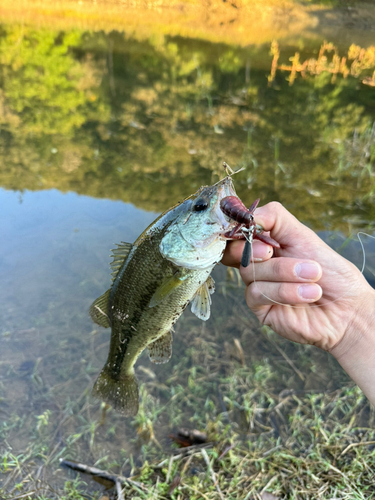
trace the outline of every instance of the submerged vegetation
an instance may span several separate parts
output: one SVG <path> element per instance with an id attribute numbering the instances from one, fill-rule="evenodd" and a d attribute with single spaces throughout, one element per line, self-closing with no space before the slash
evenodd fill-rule
<path id="1" fill-rule="evenodd" d="M 33 408 L 49 407 L 40 414 L 17 415 L 9 409 L 1 430 L 3 443 L 1 470 L 4 480 L 3 498 L 72 499 L 99 498 L 104 486 L 93 483 L 89 476 L 78 476 L 59 468 L 59 457 L 75 460 L 128 477 L 146 487 L 129 484 L 124 486 L 124 497 L 144 499 L 163 498 L 186 499 L 210 498 L 249 499 L 262 498 L 262 492 L 272 492 L 276 498 L 314 499 L 319 498 L 370 499 L 375 492 L 373 482 L 375 438 L 374 412 L 359 389 L 354 387 L 329 355 L 312 347 L 298 346 L 279 338 L 266 327 L 261 331 L 238 297 L 237 287 L 225 281 L 218 281 L 225 293 L 217 298 L 212 325 L 206 329 L 190 314 L 177 324 L 175 352 L 169 366 L 154 367 L 144 357 L 136 370 L 143 382 L 139 414 L 125 427 L 123 418 L 112 410 L 90 401 L 89 391 L 95 376 L 93 367 L 82 363 L 80 358 L 101 347 L 103 335 L 93 332 L 88 347 L 77 355 L 77 339 L 66 336 L 65 358 L 71 362 L 65 373 L 55 374 L 52 366 L 30 367 L 28 387 L 34 389 Z M 208 434 L 208 446 L 177 449 L 168 436 L 180 427 L 198 428 Z M 33 436 L 25 452 L 15 455 L 11 447 L 23 429 L 33 429 Z M 224 302 L 240 314 L 239 318 L 221 316 Z M 10 389 L 4 388 L 5 401 L 9 400 Z M 61 341 L 55 339 L 56 348 L 62 349 Z M 76 374 L 72 380 L 72 366 Z"/>

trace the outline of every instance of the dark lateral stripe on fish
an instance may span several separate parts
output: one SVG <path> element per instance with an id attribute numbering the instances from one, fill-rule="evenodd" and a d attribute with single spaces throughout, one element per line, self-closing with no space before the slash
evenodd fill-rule
<path id="1" fill-rule="evenodd" d="M 147 295 L 143 296 L 140 302 L 140 306 L 134 311 L 133 315 L 125 320 L 128 324 L 121 330 L 120 341 L 120 349 L 116 349 L 114 356 L 116 361 L 106 365 L 107 367 L 107 371 L 111 376 L 114 379 L 118 381 L 120 377 L 122 364 L 132 338 L 137 334 L 137 327 L 142 318 L 142 310 L 147 307 L 152 297 L 160 285 L 155 281 L 155 285 Z M 111 311 L 109 315 L 111 319 L 113 315 L 113 310 L 109 309 Z M 110 308 L 114 306 L 111 303 L 111 296 L 109 300 Z"/>

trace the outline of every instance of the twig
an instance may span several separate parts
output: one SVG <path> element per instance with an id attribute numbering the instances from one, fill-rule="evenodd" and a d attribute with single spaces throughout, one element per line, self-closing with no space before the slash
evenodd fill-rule
<path id="1" fill-rule="evenodd" d="M 118 480 L 117 478 L 116 483 L 116 488 L 117 492 L 118 500 L 125 500 L 124 495 L 122 489 L 122 484 L 119 478 Z"/>
<path id="2" fill-rule="evenodd" d="M 201 453 L 207 465 L 209 471 L 211 475 L 212 480 L 218 492 L 221 499 L 221 500 L 225 500 L 220 488 L 218 481 L 216 478 L 215 472 L 213 470 L 207 453 L 205 449 L 203 448 L 201 451 Z"/>
<path id="3" fill-rule="evenodd" d="M 180 456 L 184 456 L 189 455 L 195 452 L 199 451 L 204 448 L 211 448 L 217 442 L 211 442 L 207 443 L 199 444 L 173 450 L 173 453 L 176 453 L 180 455 Z"/>
<path id="4" fill-rule="evenodd" d="M 220 460 L 231 450 L 238 444 L 236 443 L 234 443 L 231 445 L 226 446 L 224 450 L 220 455 L 218 458 L 218 460 Z"/>
<path id="5" fill-rule="evenodd" d="M 169 461 L 169 464 L 166 478 L 166 482 L 168 485 L 170 477 L 172 469 L 174 459 L 175 459 L 172 454 Z"/>
<path id="6" fill-rule="evenodd" d="M 147 492 L 148 490 L 143 484 L 122 476 L 111 474 L 107 472 L 97 468 L 93 467 L 80 463 L 73 462 L 68 460 L 60 459 L 60 466 L 69 468 L 75 471 L 82 473 L 90 474 L 91 476 L 96 477 L 110 481 L 117 485 L 118 483 L 120 486 L 124 483 L 128 483 L 130 485 L 140 489 Z"/>
<path id="7" fill-rule="evenodd" d="M 368 445 L 375 444 L 375 441 L 363 441 L 365 442 L 353 443 L 349 444 L 340 455 L 341 456 L 343 456 L 345 454 L 352 448 L 364 445 Z"/>
<path id="8" fill-rule="evenodd" d="M 168 494 L 169 496 L 172 495 L 173 491 L 178 487 L 181 481 L 181 477 L 180 474 L 177 473 L 174 477 L 168 491 Z"/>
<path id="9" fill-rule="evenodd" d="M 33 496 L 37 493 L 36 491 L 32 491 L 32 492 L 27 493 L 14 497 L 13 497 L 9 500 L 17 500 L 27 497 Z"/>

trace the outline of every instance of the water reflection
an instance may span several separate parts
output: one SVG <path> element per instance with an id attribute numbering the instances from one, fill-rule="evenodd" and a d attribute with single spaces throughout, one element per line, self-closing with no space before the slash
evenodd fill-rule
<path id="1" fill-rule="evenodd" d="M 374 220 L 374 91 L 355 76 L 339 77 L 332 83 L 331 72 L 323 72 L 290 86 L 284 74 L 277 72 L 270 87 L 266 84 L 273 60 L 268 47 L 253 47 L 234 51 L 232 47 L 170 37 L 141 42 L 118 33 L 105 34 L 74 31 L 65 33 L 6 25 L 1 31 L 3 90 L 0 184 L 7 188 L 28 189 L 58 188 L 101 198 L 119 199 L 149 210 L 162 210 L 191 193 L 198 185 L 210 183 L 218 175 L 223 159 L 230 164 L 246 167 L 246 172 L 236 181 L 239 194 L 250 203 L 249 188 L 265 202 L 272 198 L 282 201 L 300 218 L 318 229 L 348 229 L 347 217 L 357 217 L 359 228 Z M 360 75 L 362 79 L 374 69 L 369 61 Z M 289 49 L 283 56 L 288 59 Z"/>

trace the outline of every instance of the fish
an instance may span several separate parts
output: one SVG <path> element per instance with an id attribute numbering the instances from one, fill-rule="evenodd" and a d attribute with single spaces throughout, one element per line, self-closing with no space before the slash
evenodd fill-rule
<path id="1" fill-rule="evenodd" d="M 99 325 L 111 329 L 111 337 L 108 358 L 93 387 L 93 395 L 126 416 L 136 416 L 139 406 L 139 392 L 134 366 L 139 356 L 146 348 L 152 363 L 167 363 L 172 356 L 173 326 L 189 304 L 193 313 L 204 322 L 210 318 L 211 295 L 215 289 L 211 273 L 223 256 L 227 239 L 225 234 L 237 224 L 221 211 L 220 202 L 224 197 L 236 195 L 231 177 L 227 176 L 212 186 L 203 186 L 195 193 L 162 214 L 143 231 L 133 244 L 122 242 L 112 252 L 112 286 L 92 304 L 89 312 L 93 321 Z"/>

